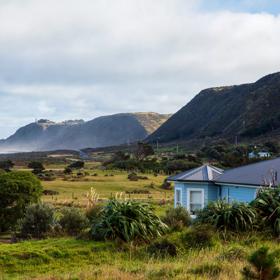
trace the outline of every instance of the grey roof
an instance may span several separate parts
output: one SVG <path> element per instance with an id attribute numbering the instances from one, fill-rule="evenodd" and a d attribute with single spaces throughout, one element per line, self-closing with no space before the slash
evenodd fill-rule
<path id="1" fill-rule="evenodd" d="M 193 169 L 187 171 L 174 176 L 169 177 L 168 180 L 171 181 L 212 181 L 216 179 L 217 177 L 223 173 L 223 170 L 209 165 L 203 165 L 203 166 Z"/>
<path id="2" fill-rule="evenodd" d="M 262 161 L 252 164 L 231 169 L 226 171 L 215 180 L 215 182 L 220 183 L 229 183 L 250 185 L 259 186 L 268 186 L 266 185 L 276 186 L 280 184 L 280 157 L 275 159 Z"/>

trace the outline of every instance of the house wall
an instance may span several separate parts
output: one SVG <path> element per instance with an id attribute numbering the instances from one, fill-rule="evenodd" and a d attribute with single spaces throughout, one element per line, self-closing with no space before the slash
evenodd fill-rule
<path id="1" fill-rule="evenodd" d="M 236 201 L 248 203 L 255 199 L 258 188 L 250 187 L 237 186 L 221 185 L 215 185 L 217 184 L 207 182 L 203 183 L 191 183 L 175 182 L 175 189 L 180 189 L 182 197 L 181 199 L 183 207 L 187 208 L 188 198 L 188 189 L 195 189 L 195 188 L 204 190 L 204 206 L 207 206 L 209 202 L 218 200 L 219 199 L 225 199 L 228 203 Z M 174 207 L 176 207 L 176 202 L 174 198 Z"/>
<path id="2" fill-rule="evenodd" d="M 222 185 L 222 195 L 221 199 L 225 199 L 228 202 L 232 202 L 236 201 L 240 202 L 244 202 L 248 203 L 255 199 L 257 191 L 257 188 L 251 187 L 236 186 Z"/>
<path id="3" fill-rule="evenodd" d="M 182 206 L 186 207 L 187 203 L 187 200 L 186 189 L 183 183 L 175 182 L 175 191 L 176 193 L 176 189 L 182 190 L 181 191 L 182 199 L 181 197 L 182 202 Z M 176 205 L 175 196 L 174 198 L 174 207 L 178 206 Z"/>
<path id="4" fill-rule="evenodd" d="M 210 201 L 214 201 L 218 199 L 218 190 L 219 188 L 215 184 L 206 182 L 204 183 L 189 183 L 175 182 L 175 189 L 180 189 L 182 192 L 182 206 L 186 208 L 187 208 L 187 203 L 188 199 L 187 194 L 188 196 L 188 189 L 203 189 L 204 191 L 204 206 L 206 206 Z M 176 208 L 176 202 L 174 198 L 174 205 Z"/>

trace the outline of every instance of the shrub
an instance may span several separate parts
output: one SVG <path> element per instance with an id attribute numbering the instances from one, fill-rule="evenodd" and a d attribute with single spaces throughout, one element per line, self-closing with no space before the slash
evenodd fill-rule
<path id="1" fill-rule="evenodd" d="M 270 253 L 269 254 L 269 249 L 266 247 L 261 247 L 261 248 L 254 252 L 248 259 L 250 266 L 245 266 L 241 272 L 243 276 L 244 279 L 257 279 L 266 280 L 279 279 L 280 274 L 280 270 L 279 269 L 276 265 L 276 259 L 280 253 L 277 251 Z"/>
<path id="2" fill-rule="evenodd" d="M 181 236 L 182 242 L 187 249 L 200 249 L 204 248 L 211 247 L 214 245 L 214 238 L 215 234 L 213 229 L 211 226 L 207 225 L 196 225 L 186 232 Z"/>
<path id="3" fill-rule="evenodd" d="M 80 169 L 84 168 L 85 163 L 82 161 L 76 161 L 72 163 L 68 166 L 70 169 Z"/>
<path id="4" fill-rule="evenodd" d="M 38 174 L 42 173 L 45 169 L 42 163 L 41 162 L 33 161 L 28 164 L 28 168 L 30 168 L 34 170 L 32 171 L 34 174 Z"/>
<path id="5" fill-rule="evenodd" d="M 45 190 L 42 192 L 45 196 L 46 195 L 48 196 L 59 195 L 59 192 L 58 191 L 50 190 Z"/>
<path id="6" fill-rule="evenodd" d="M 67 208 L 63 208 L 61 212 L 61 216 L 59 220 L 59 223 L 63 230 L 65 232 L 70 235 L 75 236 L 76 236 L 82 231 L 87 228 L 88 224 L 88 220 L 84 212 L 81 210 L 77 208 L 73 207 L 65 207 Z"/>
<path id="7" fill-rule="evenodd" d="M 120 240 L 124 242 L 139 241 L 147 241 L 154 237 L 160 236 L 167 230 L 167 226 L 155 215 L 150 205 L 134 201 L 127 201 L 121 202 L 113 199 L 109 201 L 103 210 L 101 215 L 101 219 L 99 223 L 93 226 L 93 238 L 100 239 Z"/>
<path id="8" fill-rule="evenodd" d="M 167 209 L 165 217 L 163 218 L 163 222 L 169 226 L 172 230 L 180 230 L 184 227 L 189 226 L 191 223 L 191 218 L 187 210 L 183 207 L 177 207 L 175 208 Z"/>
<path id="9" fill-rule="evenodd" d="M 273 232 L 278 235 L 280 234 L 280 188 L 276 188 L 278 189 L 264 189 L 259 192 L 256 199 L 252 202 L 253 207 L 255 208 L 261 220 L 261 224 L 270 228 L 272 228 Z"/>
<path id="10" fill-rule="evenodd" d="M 42 187 L 40 182 L 32 173 L 28 172 L 18 172 L 0 173 L 0 213 L 0 232 L 8 229 L 12 226 L 15 225 L 17 220 L 23 217 L 26 208 L 29 204 L 38 202 L 42 192 Z"/>
<path id="11" fill-rule="evenodd" d="M 175 244 L 165 239 L 164 240 L 157 242 L 154 243 L 149 246 L 148 249 L 147 248 L 149 254 L 156 257 L 165 257 L 169 256 L 173 257 L 177 256 L 177 248 Z"/>
<path id="12" fill-rule="evenodd" d="M 167 190 L 171 190 L 172 188 L 172 186 L 170 182 L 166 181 L 165 180 L 161 186 L 162 189 Z"/>
<path id="13" fill-rule="evenodd" d="M 198 213 L 197 221 L 201 223 L 208 223 L 212 225 L 218 229 L 226 230 L 239 231 L 243 231 L 247 230 L 252 229 L 256 219 L 256 213 L 253 207 L 244 203 L 234 203 L 230 204 L 223 201 L 215 201 L 217 202 L 212 202 L 208 204 L 208 206 Z"/>
<path id="14" fill-rule="evenodd" d="M 128 176 L 128 180 L 133 181 L 138 181 L 139 178 L 138 178 L 137 174 L 133 172 L 134 173 L 130 173 Z"/>
<path id="15" fill-rule="evenodd" d="M 188 170 L 192 169 L 193 168 L 199 167 L 201 164 L 194 162 L 190 162 L 186 160 L 174 160 L 170 161 L 167 161 L 165 168 L 165 171 L 168 173 L 182 172 Z"/>
<path id="16" fill-rule="evenodd" d="M 51 171 L 47 171 L 42 173 L 36 171 L 34 172 L 33 170 L 33 173 L 37 175 L 40 180 L 47 181 L 54 181 L 56 178 L 55 174 Z"/>
<path id="17" fill-rule="evenodd" d="M 11 168 L 15 167 L 14 166 L 14 163 L 10 160 L 3 160 L 5 161 L 0 161 L 0 169 L 6 171 L 6 172 L 10 172 Z"/>
<path id="18" fill-rule="evenodd" d="M 100 221 L 101 215 L 103 208 L 103 206 L 95 204 L 93 205 L 89 208 L 88 208 L 86 212 L 86 216 L 88 219 L 91 225 L 92 224 L 96 224 Z"/>
<path id="19" fill-rule="evenodd" d="M 65 167 L 64 172 L 63 170 L 64 174 L 68 175 L 73 173 L 72 169 L 68 166 L 69 167 Z"/>
<path id="20" fill-rule="evenodd" d="M 33 204 L 35 205 L 30 205 L 27 209 L 24 218 L 19 221 L 19 224 L 20 236 L 24 238 L 32 237 L 35 238 L 41 238 L 45 236 L 55 223 L 54 214 L 54 209 L 50 206 L 46 204 Z"/>

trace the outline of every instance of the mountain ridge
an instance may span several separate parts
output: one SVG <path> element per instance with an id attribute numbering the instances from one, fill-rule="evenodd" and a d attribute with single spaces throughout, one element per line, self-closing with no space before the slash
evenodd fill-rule
<path id="1" fill-rule="evenodd" d="M 80 149 L 90 147 L 101 147 L 124 144 L 141 140 L 145 138 L 165 121 L 170 117 L 170 115 L 151 112 L 146 113 L 141 112 L 139 113 L 122 113 L 98 117 L 92 120 L 87 121 L 81 120 L 71 120 L 59 122 L 55 122 L 45 119 L 41 119 L 20 128 L 12 135 L 5 139 L 0 140 L 0 151 L 12 150 L 23 151 L 37 151 L 61 149 Z"/>
<path id="2" fill-rule="evenodd" d="M 184 106 L 153 133 L 147 137 L 147 141 L 171 142 L 176 141 L 199 139 L 207 137 L 216 137 L 229 138 L 235 136 L 244 137 L 256 137 L 280 129 L 280 114 L 278 113 L 280 104 L 280 71 L 263 77 L 253 83 L 249 83 L 238 85 L 227 86 L 204 89 L 199 93 L 188 103 Z"/>

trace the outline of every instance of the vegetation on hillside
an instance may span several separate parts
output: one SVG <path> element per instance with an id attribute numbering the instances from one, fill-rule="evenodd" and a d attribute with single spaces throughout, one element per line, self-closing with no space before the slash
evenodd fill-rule
<path id="1" fill-rule="evenodd" d="M 159 141 L 164 143 L 193 139 L 197 140 L 211 138 L 216 138 L 233 139 L 236 135 L 240 138 L 252 137 L 268 135 L 279 131 L 280 127 L 279 114 L 280 98 L 279 100 L 280 88 L 280 73 L 276 73 L 267 76 L 254 83 L 235 86 L 212 88 L 201 91 L 198 95 L 193 98 L 189 103 L 176 113 L 154 133 L 147 139 L 152 142 Z"/>

